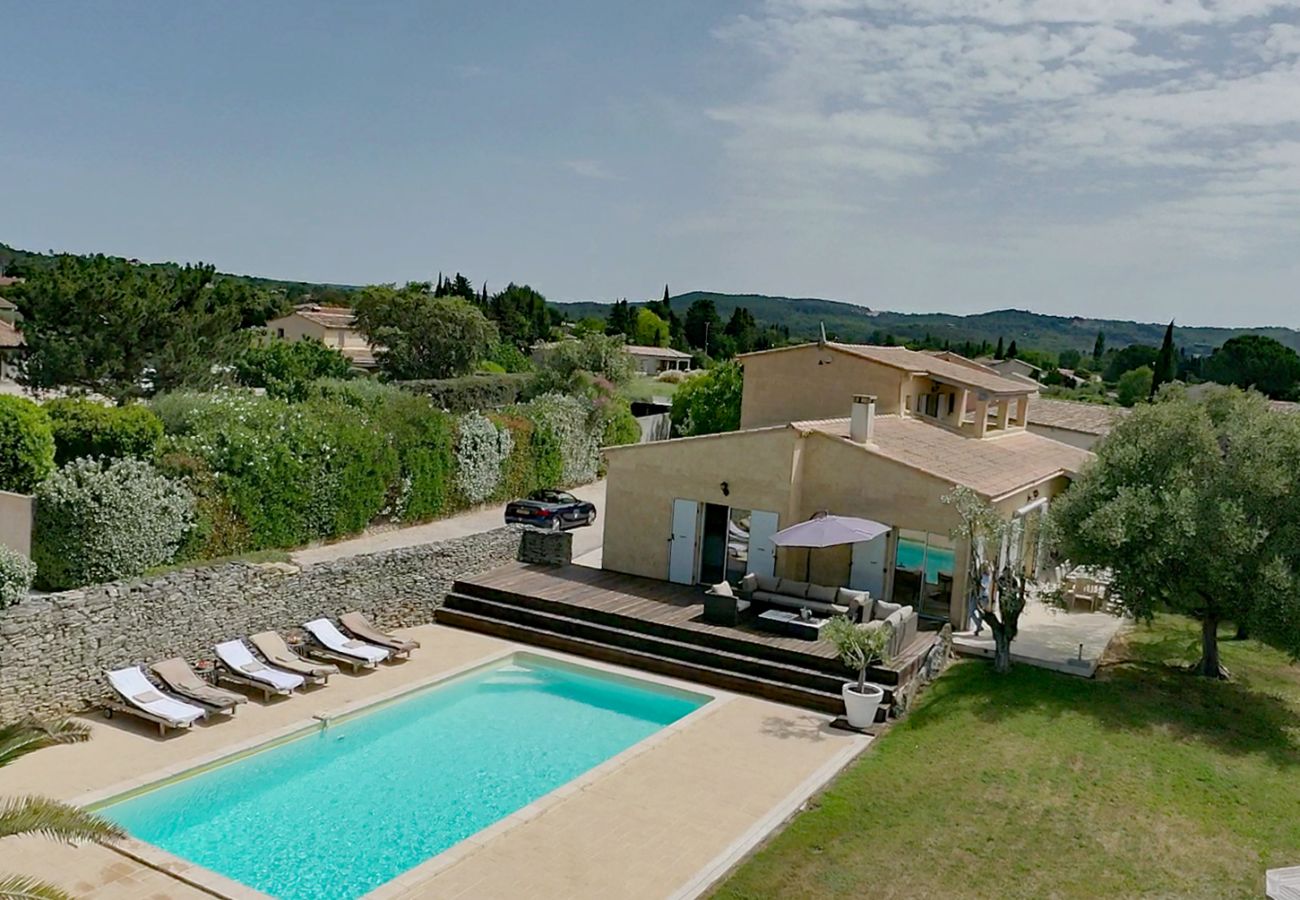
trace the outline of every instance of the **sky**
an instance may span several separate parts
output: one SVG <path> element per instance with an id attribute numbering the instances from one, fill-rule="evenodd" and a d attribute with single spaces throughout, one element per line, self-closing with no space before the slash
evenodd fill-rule
<path id="1" fill-rule="evenodd" d="M 1060 314 L 1206 325 L 1300 325 L 1300 0 L 655 0 L 345 2 L 102 3 L 0 0 L 0 242 L 26 249 L 101 252 L 145 259 L 212 262 L 224 271 L 336 283 L 406 282 L 457 270 L 492 288 L 527 282 L 554 300 L 639 300 L 693 289 L 839 299 L 887 310 L 971 312 L 1010 307 Z"/>

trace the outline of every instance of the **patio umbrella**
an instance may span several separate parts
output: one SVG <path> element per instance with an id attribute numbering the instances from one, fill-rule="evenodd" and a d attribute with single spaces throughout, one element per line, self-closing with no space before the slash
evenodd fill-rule
<path id="1" fill-rule="evenodd" d="M 811 519 L 783 529 L 772 535 L 771 540 L 774 545 L 781 547 L 799 547 L 808 548 L 805 581 L 810 577 L 811 549 L 869 541 L 890 531 L 890 526 L 864 518 L 823 514 L 818 514 Z"/>

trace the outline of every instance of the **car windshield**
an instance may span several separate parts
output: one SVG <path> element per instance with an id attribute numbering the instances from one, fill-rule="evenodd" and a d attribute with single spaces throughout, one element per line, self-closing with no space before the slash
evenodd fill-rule
<path id="1" fill-rule="evenodd" d="M 531 499 L 542 502 L 551 503 L 567 503 L 576 502 L 572 495 L 565 492 L 546 490 L 533 492 Z"/>

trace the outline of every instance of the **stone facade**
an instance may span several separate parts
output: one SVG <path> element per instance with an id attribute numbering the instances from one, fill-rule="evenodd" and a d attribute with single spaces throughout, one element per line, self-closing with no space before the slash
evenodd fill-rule
<path id="1" fill-rule="evenodd" d="M 572 534 L 568 532 L 549 532 L 527 527 L 521 537 L 519 556 L 520 561 L 532 564 L 559 566 L 569 565 L 572 560 Z"/>
<path id="2" fill-rule="evenodd" d="M 102 672 L 135 664 L 147 664 L 178 655 L 190 660 L 211 659 L 215 643 L 267 629 L 288 631 L 313 618 L 359 609 L 381 629 L 428 623 L 456 577 L 492 568 L 517 557 L 521 529 L 510 527 L 438 543 L 331 560 L 307 566 L 235 563 L 181 570 L 151 578 L 100 585 L 28 599 L 0 612 L 0 721 L 12 721 L 25 715 L 56 716 L 85 708 L 106 694 Z"/>

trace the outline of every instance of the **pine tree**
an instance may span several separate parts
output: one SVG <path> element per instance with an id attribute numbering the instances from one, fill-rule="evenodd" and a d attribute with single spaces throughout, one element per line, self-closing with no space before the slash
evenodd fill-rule
<path id="1" fill-rule="evenodd" d="M 1004 342 L 1002 336 L 999 336 L 995 351 L 993 355 L 995 360 L 1001 360 L 1005 358 Z"/>
<path id="2" fill-rule="evenodd" d="M 1173 339 L 1174 321 L 1171 320 L 1167 328 L 1162 345 L 1156 358 L 1149 399 L 1153 399 L 1161 385 L 1176 380 L 1178 362 Z"/>

